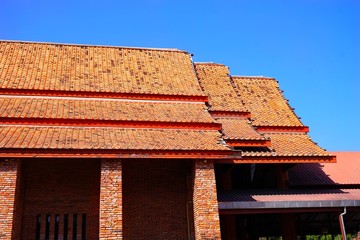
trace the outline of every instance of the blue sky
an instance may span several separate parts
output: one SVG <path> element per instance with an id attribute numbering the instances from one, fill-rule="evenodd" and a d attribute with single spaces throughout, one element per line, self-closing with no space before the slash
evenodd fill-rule
<path id="1" fill-rule="evenodd" d="M 333 151 L 360 151 L 360 6 L 360 0 L 341 0 L 245 1 L 241 0 L 205 1 L 136 0 L 130 1 L 89 0 L 85 1 L 67 0 L 58 1 L 16 0 L 0 0 L 0 39 L 51 42 L 170 48 L 178 48 L 194 54 L 193 61 L 222 63 L 229 66 L 232 75 L 261 75 L 277 78 L 284 93 L 305 125 L 310 126 L 310 137 L 323 148 Z"/>

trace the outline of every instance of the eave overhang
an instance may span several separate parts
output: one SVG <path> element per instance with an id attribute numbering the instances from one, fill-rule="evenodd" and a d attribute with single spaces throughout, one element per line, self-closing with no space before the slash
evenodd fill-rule
<path id="1" fill-rule="evenodd" d="M 278 156 L 274 155 L 276 156 L 243 156 L 242 155 L 240 159 L 225 159 L 220 163 L 239 164 L 259 164 L 280 163 L 335 163 L 336 161 L 336 157 L 334 156 L 306 156 L 308 155 L 302 156 Z"/>
<path id="2" fill-rule="evenodd" d="M 257 213 L 274 212 L 289 212 L 324 211 L 325 209 L 328 211 L 337 211 L 334 209 L 346 207 L 360 208 L 360 198 L 359 200 L 360 189 L 313 189 L 295 190 L 291 189 L 285 190 L 267 189 L 260 192 L 248 191 L 241 191 L 237 190 L 225 192 L 218 192 L 218 201 L 220 213 L 225 214 L 232 214 L 249 213 L 253 214 Z"/>

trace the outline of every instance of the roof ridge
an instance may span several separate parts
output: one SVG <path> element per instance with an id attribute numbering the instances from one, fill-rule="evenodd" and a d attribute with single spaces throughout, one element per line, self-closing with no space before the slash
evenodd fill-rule
<path id="1" fill-rule="evenodd" d="M 161 48 L 141 47 L 121 46 L 120 46 L 96 44 L 85 44 L 67 43 L 47 42 L 28 41 L 20 40 L 8 40 L 0 39 L 0 42 L 18 43 L 31 44 L 58 45 L 69 46 L 88 47 L 93 47 L 112 48 L 118 48 L 127 49 L 142 50 L 161 51 L 181 52 L 183 53 L 190 54 L 190 53 L 184 50 L 182 50 L 174 48 Z"/>

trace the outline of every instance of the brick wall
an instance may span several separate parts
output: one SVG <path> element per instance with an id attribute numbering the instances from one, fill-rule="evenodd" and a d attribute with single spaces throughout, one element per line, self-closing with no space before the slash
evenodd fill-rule
<path id="1" fill-rule="evenodd" d="M 221 239 L 220 230 L 220 223 L 219 218 L 218 207 L 214 166 L 213 162 L 206 160 L 195 160 L 193 168 L 193 202 L 194 214 L 195 236 L 197 240 L 212 239 Z"/>
<path id="2" fill-rule="evenodd" d="M 13 159 L 9 160 L 5 160 L 1 159 L 0 162 L 0 200 L 1 198 L 0 205 L 0 239 L 12 239 L 13 220 L 14 214 L 15 196 L 17 179 L 17 175 L 18 161 Z"/>
<path id="3" fill-rule="evenodd" d="M 187 191 L 186 184 L 186 178 L 188 167 L 186 161 L 166 160 L 138 160 L 130 159 L 123 161 L 123 185 L 124 239 L 139 240 L 158 239 L 156 240 L 171 239 L 187 239 L 188 234 L 186 205 L 187 201 L 186 196 Z"/>
<path id="4" fill-rule="evenodd" d="M 54 219 L 56 214 L 59 214 L 60 220 L 59 239 L 63 238 L 63 226 L 66 213 L 69 221 L 68 228 L 68 239 L 72 239 L 73 227 L 73 219 L 74 213 L 77 214 L 77 233 L 78 239 L 81 239 L 81 234 L 82 214 L 86 213 L 86 239 L 98 239 L 99 220 L 99 205 L 100 161 L 96 159 L 24 159 L 22 166 L 22 178 L 21 183 L 24 190 L 23 214 L 22 223 L 22 239 L 34 239 L 36 235 L 36 222 L 38 214 L 41 214 L 41 239 L 44 239 L 45 231 L 45 219 L 46 215 L 50 215 L 50 234 L 53 235 L 54 231 Z"/>
<path id="5" fill-rule="evenodd" d="M 100 235 L 99 239 L 122 239 L 123 235 L 122 216 L 122 164 L 120 160 L 112 159 L 103 159 L 101 162 L 101 172 L 100 205 Z"/>

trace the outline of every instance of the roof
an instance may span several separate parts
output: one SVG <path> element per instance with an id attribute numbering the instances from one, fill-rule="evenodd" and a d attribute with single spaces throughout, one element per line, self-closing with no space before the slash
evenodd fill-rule
<path id="1" fill-rule="evenodd" d="M 228 111 L 245 112 L 249 112 L 243 105 L 241 99 L 237 95 L 234 89 L 231 84 L 229 75 L 230 76 L 228 68 L 224 65 L 207 63 L 199 63 L 195 65 L 195 69 L 201 86 L 208 95 L 209 97 L 210 111 Z"/>
<path id="2" fill-rule="evenodd" d="M 271 147 L 277 155 L 288 156 L 330 156 L 331 154 L 327 152 L 314 143 L 309 136 L 305 133 L 265 133 L 264 136 L 269 137 L 272 143 Z"/>
<path id="3" fill-rule="evenodd" d="M 45 97 L 9 96 L 0 96 L 0 118 L 25 119 L 64 119 L 78 120 L 131 121 L 145 121 L 168 122 L 182 122 L 211 123 L 215 121 L 206 110 L 204 103 L 171 102 L 149 101 L 134 101 L 123 99 L 115 99 L 97 98 L 99 99 L 79 98 Z"/>
<path id="4" fill-rule="evenodd" d="M 246 107 L 250 110 L 254 126 L 302 126 L 302 124 L 282 94 L 280 89 L 276 80 L 272 78 L 256 77 L 248 77 L 232 76 L 232 80 L 241 99 Z"/>
<path id="5" fill-rule="evenodd" d="M 45 90 L 99 92 L 154 94 L 181 95 L 203 95 L 194 72 L 190 56 L 187 52 L 147 49 L 143 49 L 71 45 L 21 42 L 8 42 L 0 41 L 0 61 L 1 65 L 0 78 L 0 88 L 7 89 Z"/>
<path id="6" fill-rule="evenodd" d="M 330 153 L 336 155 L 337 159 L 337 163 L 325 163 L 299 164 L 289 169 L 289 180 L 290 184 L 295 186 L 328 185 L 360 185 L 360 152 L 332 152 Z"/>
<path id="7" fill-rule="evenodd" d="M 251 125 L 249 120 L 245 119 L 230 117 L 216 117 L 216 120 L 220 121 L 222 125 L 224 134 L 225 134 L 225 139 L 242 140 L 261 140 L 268 139 L 262 135 L 255 130 Z"/>
<path id="8" fill-rule="evenodd" d="M 109 156 L 105 152 L 128 150 L 122 157 L 134 156 L 129 154 L 140 153 L 135 157 L 157 157 L 158 151 L 181 151 L 185 154 L 239 163 L 255 161 L 264 163 L 273 162 L 320 162 L 334 159 L 311 141 L 301 123 L 282 96 L 275 80 L 263 77 L 230 77 L 229 69 L 225 65 L 210 63 L 193 64 L 190 54 L 179 50 L 61 44 L 0 41 L 0 157 L 29 157 L 36 156 L 55 157 L 46 153 L 50 152 L 70 156 L 87 156 L 86 151 L 95 153 L 89 157 L 97 157 L 97 152 L 102 151 L 101 156 L 119 157 L 119 151 Z M 165 155 L 170 159 L 175 155 Z"/>
<path id="9" fill-rule="evenodd" d="M 216 131 L 184 130 L 174 130 L 170 129 L 166 130 L 158 129 L 128 129 L 106 128 L 82 127 L 50 127 L 28 126 L 0 126 L 0 147 L 2 150 L 7 149 L 22 149 L 26 148 L 33 149 L 122 149 L 165 150 L 229 150 L 226 146 L 219 144 L 220 138 L 220 134 Z"/>

